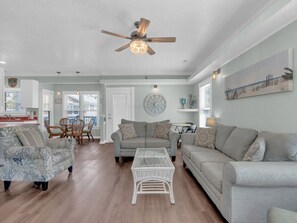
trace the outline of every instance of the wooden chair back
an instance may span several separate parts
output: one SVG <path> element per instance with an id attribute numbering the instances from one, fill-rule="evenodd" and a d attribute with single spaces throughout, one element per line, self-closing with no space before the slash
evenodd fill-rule
<path id="1" fill-rule="evenodd" d="M 76 119 L 72 124 L 72 136 L 75 138 L 80 138 L 80 137 L 82 138 L 83 131 L 85 123 L 84 122 L 82 119 Z"/>

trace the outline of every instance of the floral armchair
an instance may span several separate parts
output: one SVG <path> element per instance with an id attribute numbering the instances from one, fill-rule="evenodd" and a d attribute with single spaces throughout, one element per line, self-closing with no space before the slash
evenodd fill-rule
<path id="1" fill-rule="evenodd" d="M 4 181 L 4 189 L 8 190 L 12 181 L 33 181 L 35 185 L 38 188 L 41 184 L 44 191 L 48 189 L 48 181 L 58 174 L 67 169 L 71 174 L 74 161 L 74 147 L 76 143 L 74 139 L 59 138 L 53 139 L 44 139 L 38 127 L 31 125 L 27 125 L 23 126 L 19 126 L 0 128 L 0 150 L 2 150 L 2 155 L 4 159 L 4 164 L 0 169 L 0 180 Z M 23 141 L 19 134 L 21 132 L 26 132 L 32 134 L 31 138 L 41 138 L 40 145 L 35 145 L 34 142 L 30 142 L 30 137 L 28 141 L 34 145 L 27 145 L 28 143 Z"/>

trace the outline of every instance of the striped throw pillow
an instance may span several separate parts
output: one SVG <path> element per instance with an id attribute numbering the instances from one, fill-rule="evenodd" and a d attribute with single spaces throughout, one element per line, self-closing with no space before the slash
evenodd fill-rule
<path id="1" fill-rule="evenodd" d="M 16 133 L 20 140 L 23 145 L 23 146 L 38 147 L 44 147 L 45 142 L 42 134 L 39 130 L 40 129 L 29 129 L 31 130 L 27 130 L 17 131 Z"/>

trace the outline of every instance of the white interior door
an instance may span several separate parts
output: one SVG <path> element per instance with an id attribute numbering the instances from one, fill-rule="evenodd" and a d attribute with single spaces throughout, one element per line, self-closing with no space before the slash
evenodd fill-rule
<path id="1" fill-rule="evenodd" d="M 118 129 L 118 124 L 120 124 L 122 119 L 134 120 L 134 88 L 107 88 L 106 91 L 106 139 L 107 141 L 111 141 L 111 134 Z"/>

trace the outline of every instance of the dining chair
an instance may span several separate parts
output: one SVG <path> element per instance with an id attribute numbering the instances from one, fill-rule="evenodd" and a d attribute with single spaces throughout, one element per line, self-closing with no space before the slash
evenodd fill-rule
<path id="1" fill-rule="evenodd" d="M 81 143 L 82 145 L 83 139 L 83 131 L 85 123 L 84 122 L 82 119 L 75 119 L 71 126 L 71 130 L 68 130 L 66 134 L 66 137 L 71 137 L 76 139 L 78 143 Z"/>
<path id="2" fill-rule="evenodd" d="M 70 120 L 71 119 L 65 118 L 61 118 L 59 122 L 59 124 L 62 129 L 66 138 L 67 134 L 67 132 L 70 131 L 71 125 L 72 124 Z"/>
<path id="3" fill-rule="evenodd" d="M 91 118 L 87 126 L 87 129 L 84 129 L 83 132 L 83 136 L 87 136 L 88 138 L 88 140 L 90 140 L 90 136 L 94 142 L 93 134 L 92 136 L 92 130 L 94 123 L 94 118 Z"/>
<path id="4" fill-rule="evenodd" d="M 44 123 L 46 128 L 49 135 L 49 138 L 54 138 L 52 137 L 59 136 L 61 138 L 65 137 L 64 136 L 64 130 L 59 126 L 50 126 L 48 120 L 44 120 Z"/>

